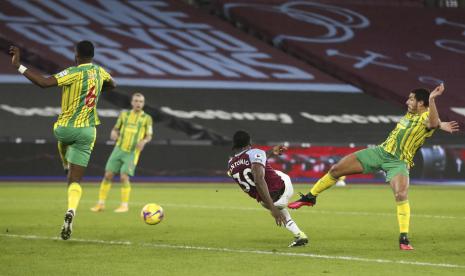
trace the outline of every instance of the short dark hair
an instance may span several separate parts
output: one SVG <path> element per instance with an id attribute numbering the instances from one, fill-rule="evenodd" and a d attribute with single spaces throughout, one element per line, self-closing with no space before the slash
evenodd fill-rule
<path id="1" fill-rule="evenodd" d="M 233 137 L 233 149 L 240 149 L 250 145 L 251 143 L 251 139 L 250 134 L 243 130 L 239 130 L 237 131 L 236 131 Z"/>
<path id="2" fill-rule="evenodd" d="M 94 56 L 94 47 L 91 41 L 84 40 L 79 42 L 76 45 L 76 51 L 79 57 L 82 58 L 93 58 Z"/>
<path id="3" fill-rule="evenodd" d="M 133 94 L 131 98 L 132 99 L 135 97 L 144 97 L 145 98 L 143 94 L 138 92 L 137 92 Z"/>
<path id="4" fill-rule="evenodd" d="M 427 107 L 429 106 L 429 96 L 430 94 L 429 90 L 428 90 L 424 88 L 418 88 L 411 91 L 411 93 L 413 93 L 416 100 L 419 101 L 423 101 L 424 106 Z"/>

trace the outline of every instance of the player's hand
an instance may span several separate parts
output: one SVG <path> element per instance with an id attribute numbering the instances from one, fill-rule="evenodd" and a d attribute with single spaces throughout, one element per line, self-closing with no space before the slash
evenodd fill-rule
<path id="1" fill-rule="evenodd" d="M 273 146 L 272 151 L 273 154 L 276 155 L 283 155 L 281 154 L 289 149 L 286 146 L 282 145 L 275 145 L 277 146 Z"/>
<path id="2" fill-rule="evenodd" d="M 444 84 L 442 83 L 434 89 L 430 94 L 430 97 L 428 98 L 432 99 L 436 98 L 438 96 L 442 95 L 445 89 L 444 86 Z"/>
<path id="3" fill-rule="evenodd" d="M 459 131 L 459 124 L 455 121 L 451 121 L 449 122 L 441 122 L 440 125 L 440 129 L 449 133 L 453 133 Z"/>
<path id="4" fill-rule="evenodd" d="M 136 148 L 139 152 L 143 150 L 145 146 L 146 143 L 148 143 L 144 140 L 142 140 L 138 142 L 136 146 Z"/>
<path id="5" fill-rule="evenodd" d="M 115 141 L 119 138 L 119 134 L 118 131 L 114 130 L 112 130 L 110 135 L 110 139 L 114 141 Z"/>
<path id="6" fill-rule="evenodd" d="M 14 46 L 10 46 L 9 51 L 9 53 L 12 57 L 12 65 L 16 67 L 17 68 L 19 68 L 20 64 L 20 49 L 18 47 Z"/>
<path id="7" fill-rule="evenodd" d="M 275 218 L 276 223 L 278 226 L 282 226 L 286 225 L 286 218 L 284 216 L 277 207 L 273 206 L 273 208 L 269 211 L 271 211 L 271 215 Z"/>

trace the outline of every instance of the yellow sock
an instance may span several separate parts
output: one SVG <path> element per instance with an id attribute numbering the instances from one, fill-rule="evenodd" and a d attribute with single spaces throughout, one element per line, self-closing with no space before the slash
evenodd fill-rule
<path id="1" fill-rule="evenodd" d="M 106 199 L 110 189 L 111 189 L 112 183 L 112 182 L 105 179 L 103 179 L 100 186 L 99 193 L 99 204 L 104 204 L 104 203 Z"/>
<path id="2" fill-rule="evenodd" d="M 82 193 L 82 189 L 79 183 L 73 182 L 75 183 L 71 183 L 68 188 L 68 209 L 71 209 L 76 210 L 78 206 Z"/>
<path id="3" fill-rule="evenodd" d="M 131 186 L 129 180 L 128 182 L 122 183 L 121 192 L 121 202 L 123 205 L 127 205 L 129 200 L 131 190 Z"/>
<path id="4" fill-rule="evenodd" d="M 399 225 L 400 233 L 407 233 L 409 232 L 410 212 L 410 208 L 409 201 L 407 200 L 405 201 L 397 202 L 397 216 Z"/>
<path id="5" fill-rule="evenodd" d="M 318 194 L 334 185 L 335 185 L 338 179 L 334 178 L 328 173 L 323 176 L 323 177 L 319 179 L 317 183 L 312 187 L 311 192 L 314 196 L 317 196 Z"/>

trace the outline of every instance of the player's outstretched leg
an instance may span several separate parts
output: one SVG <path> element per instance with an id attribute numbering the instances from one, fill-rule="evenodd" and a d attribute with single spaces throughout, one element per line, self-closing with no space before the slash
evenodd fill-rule
<path id="1" fill-rule="evenodd" d="M 331 167 L 328 173 L 318 180 L 318 182 L 314 185 L 309 193 L 305 195 L 301 194 L 301 198 L 294 202 L 289 203 L 288 207 L 292 209 L 297 209 L 303 206 L 314 206 L 316 203 L 316 197 L 322 192 L 331 187 L 335 185 L 340 177 L 352 174 L 363 173 L 363 168 L 360 162 L 359 162 L 355 153 L 353 153 L 341 159 L 338 163 Z"/>
<path id="2" fill-rule="evenodd" d="M 316 196 L 314 196 L 311 192 L 307 194 L 305 194 L 299 193 L 300 198 L 296 201 L 292 202 L 288 204 L 288 208 L 293 209 L 297 209 L 303 206 L 314 206 L 316 203 Z"/>
<path id="3" fill-rule="evenodd" d="M 329 172 L 323 176 L 313 187 L 310 192 L 311 193 L 305 194 L 299 193 L 301 197 L 300 199 L 294 202 L 288 203 L 288 207 L 292 209 L 297 209 L 303 206 L 314 206 L 316 203 L 316 198 L 318 194 L 327 189 L 331 187 L 337 183 L 338 179 L 338 178 L 333 177 Z"/>

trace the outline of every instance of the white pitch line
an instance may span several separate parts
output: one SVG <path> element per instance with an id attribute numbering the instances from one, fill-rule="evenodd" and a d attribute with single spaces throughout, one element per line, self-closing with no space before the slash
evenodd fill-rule
<path id="1" fill-rule="evenodd" d="M 113 241 L 103 240 L 81 239 L 74 239 L 74 238 L 68 241 L 62 241 L 67 243 L 71 242 L 90 243 L 114 245 L 135 246 L 162 248 L 187 250 L 204 251 L 220 252 L 249 254 L 268 255 L 272 255 L 292 257 L 301 257 L 336 260 L 376 263 L 385 263 L 405 265 L 423 266 L 447 268 L 456 268 L 465 269 L 464 265 L 451 264 L 445 263 L 434 263 L 410 261 L 382 259 L 374 259 L 349 256 L 336 256 L 316 254 L 306 253 L 280 252 L 276 252 L 260 250 L 221 248 L 197 246 L 163 244 L 147 243 L 136 243 L 129 241 Z M 30 235 L 0 234 L 1 237 L 38 240 L 57 240 L 61 241 L 61 239 L 57 237 L 50 237 Z"/>

